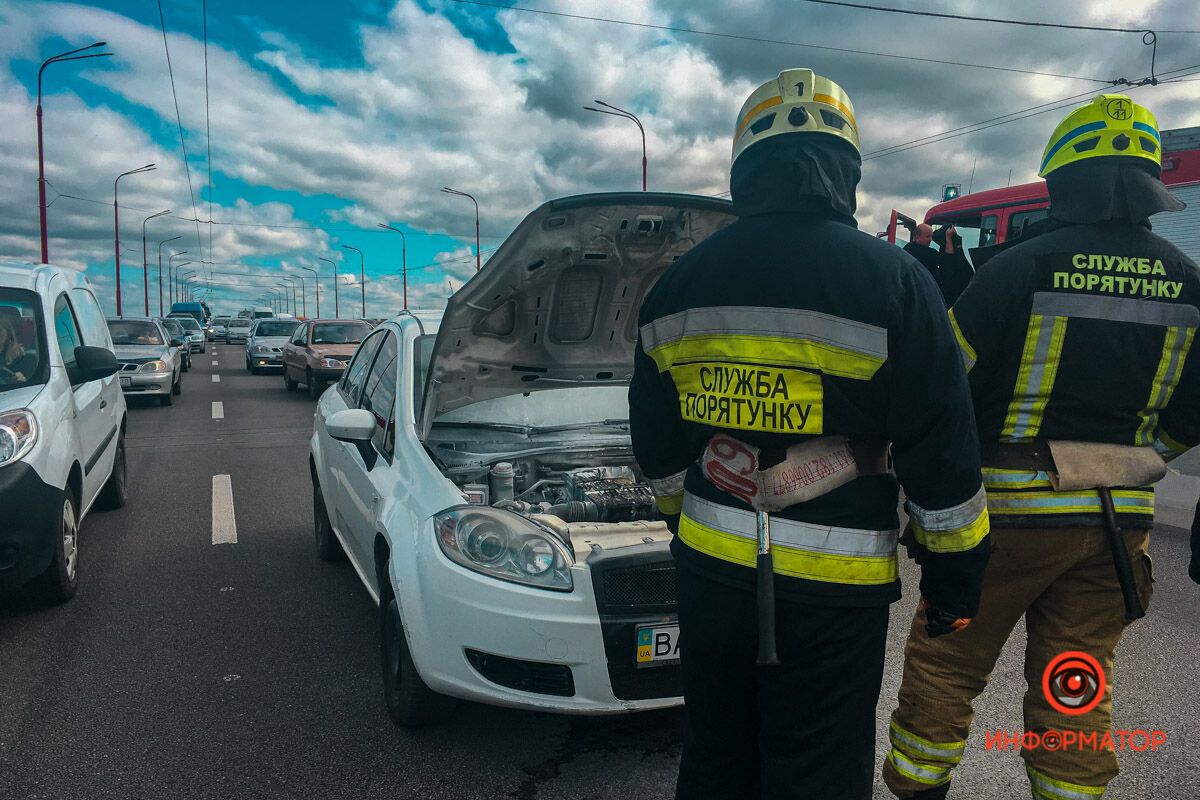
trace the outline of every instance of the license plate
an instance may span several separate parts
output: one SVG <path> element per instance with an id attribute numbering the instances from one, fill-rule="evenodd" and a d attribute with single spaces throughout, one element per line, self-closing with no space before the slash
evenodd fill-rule
<path id="1" fill-rule="evenodd" d="M 646 668 L 678 664 L 680 660 L 680 642 L 679 625 L 642 626 L 637 629 L 636 668 Z"/>
<path id="2" fill-rule="evenodd" d="M 131 386 L 131 379 L 128 377 L 119 377 L 119 385 L 123 388 Z"/>

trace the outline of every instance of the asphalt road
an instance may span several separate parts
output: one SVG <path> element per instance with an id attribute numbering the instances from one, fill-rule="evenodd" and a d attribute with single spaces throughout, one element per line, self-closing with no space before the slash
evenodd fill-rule
<path id="1" fill-rule="evenodd" d="M 195 357 L 181 396 L 170 409 L 135 402 L 130 412 L 128 447 L 131 499 L 125 510 L 89 515 L 81 539 L 81 588 L 71 604 L 48 609 L 23 596 L 0 598 L 0 798 L 519 798 L 666 798 L 671 796 L 684 717 L 679 711 L 600 719 L 566 718 L 462 704 L 442 726 L 412 734 L 395 729 L 381 708 L 376 611 L 349 564 L 321 564 L 313 554 L 306 450 L 314 404 L 301 393 L 286 393 L 278 376 L 250 376 L 240 347 L 219 345 Z M 1193 800 L 1200 795 L 1200 683 L 1194 677 L 1200 645 L 1200 589 L 1186 579 L 1187 541 L 1183 531 L 1163 527 L 1152 541 L 1158 584 L 1150 615 L 1129 630 L 1117 660 L 1116 727 L 1164 729 L 1169 741 L 1155 752 L 1128 753 L 1109 797 Z M 979 707 L 972 742 L 957 775 L 955 797 L 981 800 L 1029 796 L 1018 755 L 984 751 L 982 730 L 1020 730 L 1023 632 L 1016 632 Z M 880 756 L 900 674 L 903 641 L 917 583 L 905 562 L 906 596 L 894 609 L 887 674 L 879 710 Z M 236 513 L 237 543 L 212 545 L 212 488 L 214 475 L 229 475 Z M 222 402 L 224 419 L 213 419 L 213 402 Z"/>

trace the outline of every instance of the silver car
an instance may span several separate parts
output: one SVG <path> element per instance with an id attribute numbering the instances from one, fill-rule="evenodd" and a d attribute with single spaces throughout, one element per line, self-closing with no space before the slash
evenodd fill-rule
<path id="1" fill-rule="evenodd" d="M 245 342 L 249 335 L 250 330 L 254 320 L 242 317 L 230 319 L 226 327 L 226 331 L 225 342 L 232 343 Z"/>
<path id="2" fill-rule="evenodd" d="M 207 340 L 205 331 L 197 320 L 190 315 L 171 315 L 170 318 L 175 320 L 183 327 L 188 339 L 190 352 L 196 352 L 205 353 Z"/>
<path id="3" fill-rule="evenodd" d="M 171 338 L 162 324 L 153 319 L 121 317 L 106 320 L 113 341 L 115 355 L 121 367 L 118 373 L 121 390 L 127 396 L 157 396 L 161 405 L 171 405 L 175 396 L 181 393 L 182 364 L 178 351 L 185 344 L 180 340 Z"/>
<path id="4" fill-rule="evenodd" d="M 209 340 L 214 342 L 221 341 L 226 341 L 227 326 L 229 322 L 229 317 L 214 317 L 210 322 L 208 328 Z"/>
<path id="5" fill-rule="evenodd" d="M 283 368 L 282 349 L 296 330 L 300 323 L 295 318 L 256 319 L 247 339 L 246 348 L 246 369 L 257 375 L 266 368 Z"/>

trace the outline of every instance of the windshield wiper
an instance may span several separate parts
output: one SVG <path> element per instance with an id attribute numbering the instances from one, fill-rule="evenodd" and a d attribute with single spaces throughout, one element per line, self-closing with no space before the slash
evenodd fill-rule
<path id="1" fill-rule="evenodd" d="M 607 419 L 587 422 L 573 423 L 551 426 L 536 426 L 531 428 L 531 432 L 536 434 L 557 432 L 598 427 L 618 427 L 627 428 L 629 423 L 629 419 L 621 419 L 611 418 Z"/>
<path id="2" fill-rule="evenodd" d="M 509 423 L 487 422 L 463 422 L 434 420 L 431 424 L 435 427 L 460 428 L 473 428 L 516 433 L 527 435 L 537 430 L 531 426 Z"/>

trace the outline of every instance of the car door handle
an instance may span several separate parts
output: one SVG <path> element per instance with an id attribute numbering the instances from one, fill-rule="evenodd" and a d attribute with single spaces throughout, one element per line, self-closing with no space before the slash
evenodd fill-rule
<path id="1" fill-rule="evenodd" d="M 99 407 L 101 410 L 105 409 L 108 405 L 107 401 L 105 400 L 101 400 Z"/>

